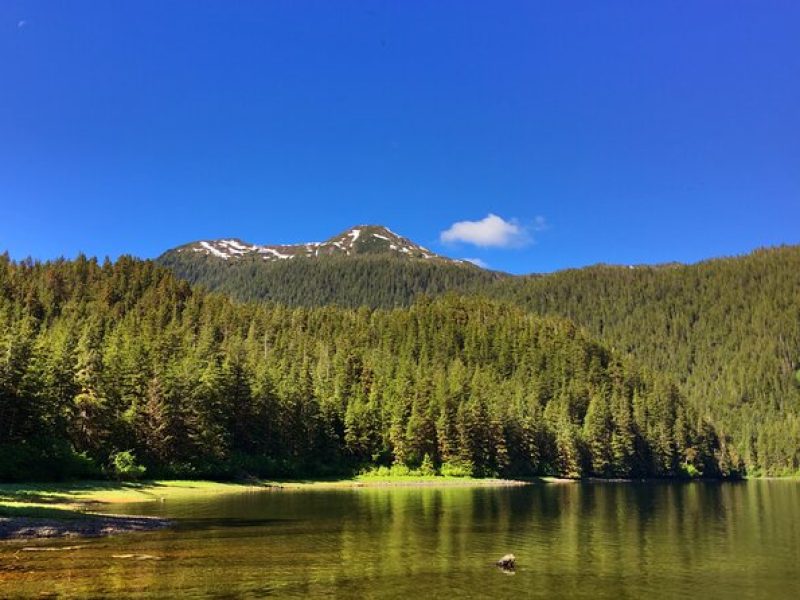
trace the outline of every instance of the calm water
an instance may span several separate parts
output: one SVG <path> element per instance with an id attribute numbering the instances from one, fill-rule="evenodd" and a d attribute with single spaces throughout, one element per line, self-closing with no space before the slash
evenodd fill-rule
<path id="1" fill-rule="evenodd" d="M 21 543 L 0 543 L 0 597 L 37 596 L 43 593 L 73 597 L 164 597 L 433 598 L 800 598 L 800 481 L 757 481 L 744 483 L 554 484 L 521 488 L 457 489 L 401 488 L 303 492 L 265 492 L 194 501 L 120 505 L 119 512 L 164 515 L 178 519 L 178 530 L 91 540 L 43 541 L 37 545 L 60 550 L 21 551 Z M 517 554 L 518 568 L 514 575 L 503 574 L 492 562 L 509 551 Z"/>

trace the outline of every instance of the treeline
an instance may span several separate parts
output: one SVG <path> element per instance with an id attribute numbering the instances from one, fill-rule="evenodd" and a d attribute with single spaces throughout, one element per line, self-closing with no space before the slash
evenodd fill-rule
<path id="1" fill-rule="evenodd" d="M 726 436 L 684 402 L 676 387 L 660 374 L 645 372 L 594 342 L 569 321 L 556 317 L 540 318 L 507 304 L 449 296 L 434 300 L 423 298 L 407 309 L 289 308 L 277 305 L 237 304 L 223 296 L 198 291 L 153 263 L 126 258 L 101 265 L 87 258 L 43 264 L 15 263 L 3 257 L 0 264 L 0 477 L 6 480 L 92 475 L 135 460 L 153 476 L 321 475 L 379 465 L 431 466 L 446 472 L 485 475 L 639 476 L 736 475 L 742 463 Z"/>

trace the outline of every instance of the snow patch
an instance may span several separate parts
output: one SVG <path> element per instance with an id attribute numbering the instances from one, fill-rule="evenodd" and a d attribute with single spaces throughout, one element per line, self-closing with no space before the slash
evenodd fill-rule
<path id="1" fill-rule="evenodd" d="M 285 259 L 292 258 L 292 255 L 282 253 L 272 248 L 264 247 L 260 247 L 258 252 L 262 254 L 269 254 L 276 258 L 281 259 Z"/>
<path id="2" fill-rule="evenodd" d="M 402 237 L 398 235 L 398 234 L 391 230 L 387 227 L 383 227 L 384 230 L 391 235 L 395 236 L 395 237 L 399 238 Z"/>
<path id="3" fill-rule="evenodd" d="M 229 259 L 229 255 L 219 250 L 206 241 L 201 241 L 200 245 L 208 251 L 207 253 L 210 253 L 216 256 L 225 260 Z"/>
<path id="4" fill-rule="evenodd" d="M 249 250 L 253 248 L 244 245 L 235 240 L 231 239 L 232 240 L 222 240 L 221 243 L 228 246 L 232 247 L 240 251 Z"/>

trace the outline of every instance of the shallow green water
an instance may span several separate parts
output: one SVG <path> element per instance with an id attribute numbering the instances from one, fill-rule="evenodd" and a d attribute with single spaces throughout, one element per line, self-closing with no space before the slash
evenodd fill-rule
<path id="1" fill-rule="evenodd" d="M 177 530 L 93 540 L 42 541 L 37 546 L 73 549 L 21 551 L 21 543 L 0 543 L 0 597 L 37 596 L 45 592 L 70 597 L 237 597 L 444 598 L 800 598 L 800 481 L 754 481 L 743 483 L 602 483 L 536 485 L 522 488 L 396 488 L 298 492 L 265 492 L 191 501 L 119 505 L 118 512 L 171 516 L 179 522 Z M 503 574 L 492 562 L 509 551 L 519 559 L 516 574 Z"/>

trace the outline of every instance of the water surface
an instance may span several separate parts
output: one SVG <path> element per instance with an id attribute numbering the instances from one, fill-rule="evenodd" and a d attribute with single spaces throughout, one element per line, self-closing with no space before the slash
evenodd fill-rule
<path id="1" fill-rule="evenodd" d="M 779 480 L 732 483 L 616 483 L 542 484 L 519 488 L 365 488 L 349 490 L 259 492 L 218 497 L 114 506 L 115 512 L 173 517 L 179 525 L 172 531 L 122 535 L 107 539 L 0 543 L 0 597 L 58 596 L 71 597 L 146 597 L 429 598 L 800 598 L 800 482 Z M 492 562 L 509 551 L 517 555 L 518 567 L 513 576 L 496 569 Z M 21 551 L 35 544 L 41 551 Z"/>

